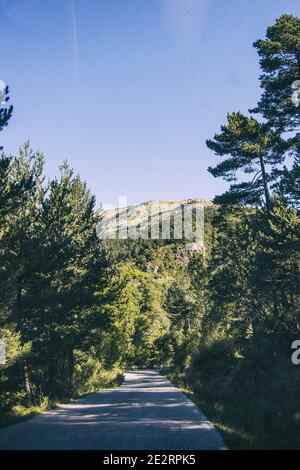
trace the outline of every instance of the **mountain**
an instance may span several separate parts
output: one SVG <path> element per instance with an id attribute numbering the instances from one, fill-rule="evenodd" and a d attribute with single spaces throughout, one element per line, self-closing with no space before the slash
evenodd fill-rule
<path id="1" fill-rule="evenodd" d="M 183 216 L 185 221 L 192 220 L 191 215 L 193 211 L 193 227 L 188 228 L 188 222 L 184 222 L 186 238 L 191 242 L 203 242 L 201 234 L 203 230 L 204 219 L 203 214 L 205 210 L 210 209 L 214 206 L 211 200 L 199 198 L 197 199 L 169 200 L 154 200 L 126 207 L 106 210 L 102 213 L 103 218 L 98 227 L 98 235 L 103 239 L 118 238 L 122 239 L 127 238 L 148 238 L 150 233 L 152 238 L 171 238 L 170 233 L 173 229 L 176 220 L 179 224 L 177 234 L 174 238 L 181 238 L 180 233 L 180 225 Z M 197 234 L 195 229 L 196 211 L 199 218 Z M 162 237 L 162 230 L 164 230 L 164 236 Z"/>

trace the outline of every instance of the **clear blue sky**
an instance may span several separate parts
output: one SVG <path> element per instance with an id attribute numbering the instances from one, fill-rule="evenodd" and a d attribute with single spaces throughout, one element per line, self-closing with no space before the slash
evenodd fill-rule
<path id="1" fill-rule="evenodd" d="M 1 143 L 9 153 L 16 153 L 20 144 L 29 138 L 34 148 L 42 149 L 47 160 L 46 171 L 48 176 L 56 175 L 58 166 L 65 158 L 88 183 L 98 202 L 117 204 L 119 195 L 127 195 L 130 204 L 153 199 L 176 199 L 192 197 L 210 197 L 227 187 L 221 180 L 213 178 L 205 169 L 218 160 L 205 146 L 205 139 L 211 137 L 218 130 L 228 111 L 240 110 L 245 112 L 256 103 L 260 92 L 258 85 L 259 68 L 257 54 L 252 45 L 253 41 L 264 36 L 267 27 L 282 13 L 300 14 L 300 0 L 0 0 L 0 24 L 1 34 L 0 57 L 0 78 L 9 84 L 15 111 L 8 128 L 1 133 Z"/>

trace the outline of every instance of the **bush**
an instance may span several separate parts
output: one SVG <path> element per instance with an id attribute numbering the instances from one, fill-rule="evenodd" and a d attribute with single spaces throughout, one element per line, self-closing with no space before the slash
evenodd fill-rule
<path id="1" fill-rule="evenodd" d="M 123 377 L 122 370 L 117 366 L 109 370 L 105 370 L 102 363 L 96 358 L 87 353 L 76 351 L 75 360 L 76 360 L 74 374 L 74 391 L 76 395 L 80 395 L 93 392 L 104 388 L 115 387 L 121 384 Z"/>
<path id="2" fill-rule="evenodd" d="M 243 351 L 235 350 L 234 342 L 219 340 L 202 346 L 190 369 L 184 373 L 171 373 L 171 377 L 183 388 L 187 387 L 192 392 L 192 397 L 220 430 L 229 448 L 236 449 L 299 449 L 300 422 L 299 387 L 299 370 L 291 363 L 289 347 L 291 343 L 288 337 L 284 335 L 275 337 L 261 334 L 259 339 L 245 341 Z"/>

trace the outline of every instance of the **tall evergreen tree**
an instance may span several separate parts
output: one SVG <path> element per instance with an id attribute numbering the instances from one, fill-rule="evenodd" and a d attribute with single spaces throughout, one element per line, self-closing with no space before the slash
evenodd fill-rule
<path id="1" fill-rule="evenodd" d="M 259 113 L 267 120 L 271 126 L 281 131 L 292 130 L 300 126 L 300 107 L 295 104 L 292 99 L 293 90 L 292 87 L 293 83 L 300 79 L 300 18 L 292 15 L 284 14 L 276 20 L 275 24 L 267 28 L 266 38 L 258 40 L 254 43 L 260 57 L 260 64 L 262 72 L 260 79 L 260 83 L 263 90 L 261 98 L 254 112 Z"/>
<path id="2" fill-rule="evenodd" d="M 294 160 L 294 165 L 291 172 L 287 167 L 273 169 L 273 177 L 280 181 L 273 187 L 283 195 L 286 191 L 286 199 L 295 206 L 300 203 L 296 187 L 299 183 L 300 127 L 300 104 L 298 99 L 293 100 L 293 94 L 299 93 L 300 75 L 300 18 L 292 15 L 285 14 L 278 18 L 275 23 L 267 29 L 266 38 L 258 40 L 254 44 L 259 54 L 262 73 L 260 79 L 260 83 L 263 91 L 259 103 L 252 112 L 261 114 L 263 118 L 267 120 L 269 126 L 285 139 L 285 144 L 281 150 Z"/>
<path id="3" fill-rule="evenodd" d="M 220 203 L 239 203 L 252 204 L 258 206 L 263 205 L 263 199 L 266 208 L 270 211 L 270 191 L 269 184 L 272 180 L 272 173 L 270 170 L 283 162 L 284 158 L 284 154 L 283 150 L 285 145 L 284 141 L 274 132 L 266 124 L 260 123 L 252 117 L 247 117 L 240 112 L 228 114 L 228 124 L 221 126 L 221 133 L 215 135 L 213 139 L 206 142 L 207 146 L 219 156 L 230 156 L 215 167 L 209 167 L 209 171 L 216 177 L 222 177 L 227 181 L 233 181 L 237 180 L 237 176 L 242 171 L 246 174 L 252 174 L 251 181 L 231 185 L 230 189 L 224 194 L 215 198 L 215 202 Z"/>
<path id="4" fill-rule="evenodd" d="M 96 226 L 99 221 L 94 211 L 95 200 L 78 176 L 74 176 L 72 171 L 65 163 L 61 168 L 61 177 L 50 183 L 47 197 L 42 202 L 40 231 L 37 249 L 39 256 L 39 269 L 31 286 L 26 292 L 28 298 L 23 316 L 28 319 L 26 335 L 33 337 L 33 346 L 47 366 L 47 390 L 53 394 L 60 391 L 67 385 L 62 376 L 68 376 L 67 384 L 72 388 L 74 368 L 74 349 L 84 350 L 88 348 L 89 339 L 100 326 L 98 310 L 101 305 L 101 293 L 107 281 L 103 273 L 106 263 L 100 241 L 96 235 Z"/>

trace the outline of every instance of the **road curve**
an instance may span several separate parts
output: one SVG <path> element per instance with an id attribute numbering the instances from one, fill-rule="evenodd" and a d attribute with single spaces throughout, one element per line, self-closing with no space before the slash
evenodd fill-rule
<path id="1" fill-rule="evenodd" d="M 151 370 L 138 370 L 126 373 L 125 381 L 121 387 L 99 392 L 60 406 L 49 412 L 41 414 L 34 418 L 0 430 L 0 450 L 49 450 L 53 449 L 78 450 L 136 450 L 140 449 L 155 450 L 187 450 L 210 449 L 226 449 L 218 432 L 191 400 L 172 385 L 166 378 Z"/>

